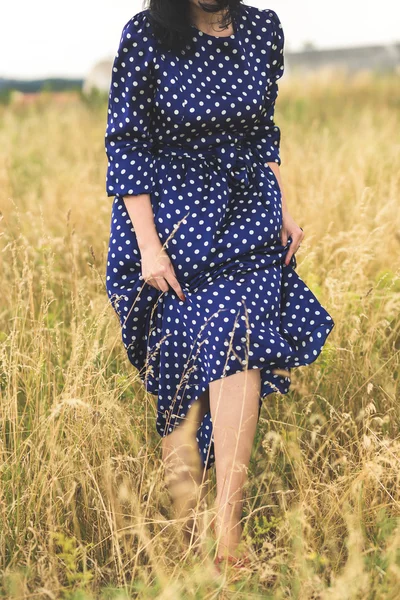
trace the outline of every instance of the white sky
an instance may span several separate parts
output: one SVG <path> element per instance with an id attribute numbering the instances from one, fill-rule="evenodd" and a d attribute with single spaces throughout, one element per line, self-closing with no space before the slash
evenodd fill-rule
<path id="1" fill-rule="evenodd" d="M 112 57 L 116 52 L 123 25 L 136 13 L 145 7 L 143 0 L 69 0 L 63 3 L 52 0 L 22 0 L 2 3 L 0 14 L 0 77 L 31 78 L 64 76 L 82 78 L 98 60 Z M 400 2 L 395 0 L 339 0 L 245 0 L 245 4 L 274 9 L 280 17 L 285 33 L 287 50 L 299 50 L 304 42 L 311 41 L 319 48 L 365 44 L 400 42 Z"/>

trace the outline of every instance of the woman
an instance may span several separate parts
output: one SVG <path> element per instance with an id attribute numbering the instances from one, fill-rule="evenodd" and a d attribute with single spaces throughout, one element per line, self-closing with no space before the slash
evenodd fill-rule
<path id="1" fill-rule="evenodd" d="M 236 561 L 240 538 L 243 489 L 263 397 L 275 391 L 285 394 L 289 391 L 291 368 L 312 363 L 317 358 L 335 322 L 297 274 L 295 254 L 305 234 L 289 213 L 280 175 L 280 128 L 273 122 L 278 79 L 282 76 L 284 35 L 276 12 L 242 4 L 239 0 L 217 0 L 208 3 L 197 0 L 157 0 L 131 18 L 124 27 L 113 66 L 105 144 L 108 158 L 106 193 L 113 198 L 110 241 L 106 276 L 108 295 L 121 321 L 122 337 L 130 362 L 137 367 L 148 392 L 157 395 L 157 430 L 161 436 L 166 479 L 180 516 L 191 516 L 206 470 L 215 463 L 217 482 L 214 528 L 219 540 L 219 556 Z"/>

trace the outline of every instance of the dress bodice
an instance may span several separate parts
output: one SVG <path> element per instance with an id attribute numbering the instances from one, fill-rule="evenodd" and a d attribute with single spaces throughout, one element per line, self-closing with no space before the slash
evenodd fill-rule
<path id="1" fill-rule="evenodd" d="M 106 148 L 109 159 L 107 182 L 107 195 L 152 192 L 153 186 L 152 175 L 156 158 L 164 151 L 179 152 L 183 156 L 215 153 L 221 166 L 235 166 L 237 155 L 242 176 L 244 163 L 254 159 L 245 157 L 250 152 L 263 162 L 281 162 L 279 153 L 280 131 L 274 120 L 274 107 L 277 94 L 277 81 L 283 74 L 283 51 L 284 37 L 279 19 L 274 11 L 242 5 L 240 13 L 234 22 L 234 35 L 223 36 L 207 34 L 193 27 L 192 47 L 189 52 L 183 48 L 181 52 L 166 50 L 158 43 L 151 26 L 148 9 L 142 11 L 131 18 L 123 29 L 119 48 L 114 61 L 109 102 L 109 116 L 106 134 Z M 134 170 L 140 175 L 135 182 Z M 233 163 L 228 159 L 232 154 L 235 159 Z M 130 181 L 125 179 L 130 170 Z"/>

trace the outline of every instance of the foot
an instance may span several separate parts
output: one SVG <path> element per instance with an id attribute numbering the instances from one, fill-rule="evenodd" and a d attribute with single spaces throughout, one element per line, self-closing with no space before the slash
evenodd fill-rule
<path id="1" fill-rule="evenodd" d="M 216 557 L 214 561 L 215 565 L 217 566 L 225 560 L 228 564 L 237 568 L 247 568 L 250 564 L 250 558 L 246 553 L 242 553 L 239 557 L 226 549 L 225 552 L 219 553 Z M 216 535 L 215 521 L 214 520 L 210 522 L 210 527 L 214 535 Z M 239 541 L 235 546 L 235 551 L 239 545 Z"/>
<path id="2" fill-rule="evenodd" d="M 251 563 L 249 556 L 247 554 L 243 554 L 239 557 L 229 554 L 227 555 L 217 555 L 214 561 L 214 564 L 218 565 L 224 561 L 225 561 L 230 565 L 236 568 L 248 568 Z"/>
<path id="3" fill-rule="evenodd" d="M 239 578 L 252 571 L 250 559 L 249 559 L 248 555 L 245 554 L 240 557 L 235 556 L 231 555 L 223 556 L 216 556 L 214 560 L 214 566 L 218 575 L 221 575 L 223 571 L 226 571 L 226 568 L 232 567 L 230 578 L 231 578 L 234 571 L 237 574 L 233 576 L 234 579 Z"/>

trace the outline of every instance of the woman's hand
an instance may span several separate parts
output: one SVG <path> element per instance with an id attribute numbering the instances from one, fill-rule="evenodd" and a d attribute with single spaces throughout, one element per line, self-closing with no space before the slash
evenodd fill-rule
<path id="1" fill-rule="evenodd" d="M 163 247 L 155 226 L 154 217 L 150 194 L 149 193 L 134 195 L 124 195 L 123 199 L 128 213 L 133 226 L 141 256 L 141 264 L 142 276 L 146 283 L 159 290 L 165 292 L 169 291 L 168 283 L 182 301 L 186 300 L 180 285 L 176 277 L 173 266 L 167 253 Z"/>
<path id="2" fill-rule="evenodd" d="M 159 290 L 165 292 L 169 291 L 168 283 L 172 287 L 178 296 L 182 301 L 186 300 L 180 285 L 176 277 L 173 266 L 169 257 L 162 245 L 161 240 L 150 243 L 152 244 L 140 249 L 141 257 L 141 265 L 142 275 L 146 283 Z"/>
<path id="3" fill-rule="evenodd" d="M 301 227 L 298 226 L 288 211 L 284 210 L 282 213 L 282 227 L 280 232 L 281 242 L 283 246 L 286 246 L 289 236 L 293 237 L 289 248 L 284 261 L 286 266 L 289 264 L 292 256 L 298 249 L 304 237 L 304 233 Z"/>
<path id="4" fill-rule="evenodd" d="M 285 258 L 284 264 L 287 266 L 290 262 L 293 254 L 297 251 L 304 236 L 302 228 L 297 225 L 289 213 L 287 205 L 285 192 L 282 183 L 279 165 L 275 162 L 268 162 L 267 165 L 273 172 L 278 182 L 281 194 L 282 218 L 282 227 L 280 233 L 281 242 L 283 246 L 286 246 L 289 236 L 292 236 L 292 242 Z"/>

